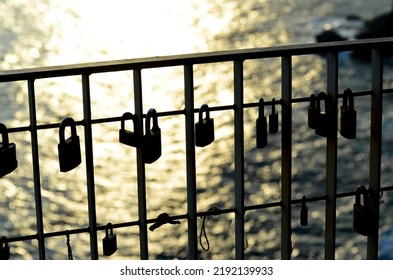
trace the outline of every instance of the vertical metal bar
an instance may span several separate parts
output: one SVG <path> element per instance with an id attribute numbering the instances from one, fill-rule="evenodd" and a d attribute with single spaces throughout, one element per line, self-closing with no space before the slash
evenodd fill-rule
<path id="1" fill-rule="evenodd" d="M 328 99 L 326 105 L 328 110 L 331 114 L 331 121 L 333 133 L 327 137 L 326 160 L 326 193 L 325 218 L 325 259 L 335 259 L 336 228 L 336 203 L 337 181 L 337 117 L 338 95 L 338 53 L 327 53 L 327 95 Z"/>
<path id="2" fill-rule="evenodd" d="M 185 65 L 184 68 L 185 96 L 185 122 L 186 144 L 187 187 L 187 201 L 188 223 L 188 259 L 198 259 L 197 242 L 197 207 L 196 184 L 196 160 L 195 151 L 194 128 L 194 92 L 193 69 L 193 65 Z"/>
<path id="3" fill-rule="evenodd" d="M 243 113 L 244 109 L 243 98 L 244 100 L 243 77 L 243 61 L 234 61 L 234 102 L 235 106 L 234 115 L 234 122 L 235 164 L 235 206 L 236 210 L 235 215 L 235 258 L 239 260 L 244 259 L 244 115 Z"/>
<path id="4" fill-rule="evenodd" d="M 86 172 L 87 184 L 88 211 L 89 219 L 89 226 L 91 258 L 93 260 L 98 260 L 97 228 L 96 213 L 95 191 L 94 172 L 93 144 L 92 130 L 91 113 L 90 86 L 89 78 L 89 74 L 83 74 L 82 77 L 83 110 L 84 112 L 84 125 L 85 147 Z"/>
<path id="5" fill-rule="evenodd" d="M 31 139 L 32 153 L 33 175 L 34 184 L 35 202 L 36 213 L 37 231 L 38 237 L 39 257 L 41 260 L 45 259 L 45 248 L 44 233 L 43 218 L 42 203 L 41 188 L 40 177 L 39 158 L 38 135 L 37 131 L 36 108 L 35 93 L 34 80 L 28 80 L 29 109 L 30 115 L 30 125 Z"/>
<path id="6" fill-rule="evenodd" d="M 379 197 L 380 191 L 381 157 L 382 122 L 383 104 L 383 57 L 380 50 L 373 49 L 372 52 L 372 84 L 371 107 L 371 118 L 370 141 L 370 162 L 369 171 L 370 209 L 376 214 L 375 218 L 378 222 L 376 225 L 379 225 L 379 210 L 380 201 Z M 379 226 L 378 226 L 377 226 L 368 237 L 367 248 L 367 259 L 378 259 Z"/>
<path id="7" fill-rule="evenodd" d="M 292 56 L 284 56 L 282 59 L 282 126 L 281 147 L 282 153 L 281 174 L 282 178 L 281 183 L 281 203 L 282 201 L 281 210 L 281 258 L 287 260 L 291 258 L 292 245 L 291 242 L 291 196 L 292 168 L 292 91 Z"/>
<path id="8" fill-rule="evenodd" d="M 142 155 L 142 148 L 138 146 L 137 151 L 137 167 L 138 199 L 139 226 L 140 246 L 140 257 L 143 261 L 148 259 L 148 243 L 147 220 L 146 191 L 146 183 L 145 166 L 143 162 Z M 142 137 L 143 131 L 143 115 L 142 82 L 141 69 L 134 69 L 133 72 L 134 94 L 135 114 L 138 119 L 138 126 L 135 130 L 139 132 L 140 137 Z"/>

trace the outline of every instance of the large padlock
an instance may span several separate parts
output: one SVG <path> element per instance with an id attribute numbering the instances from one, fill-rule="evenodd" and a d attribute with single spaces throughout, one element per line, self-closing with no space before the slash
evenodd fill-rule
<path id="1" fill-rule="evenodd" d="M 258 117 L 256 121 L 256 144 L 257 148 L 264 148 L 267 144 L 267 119 L 264 113 L 264 99 L 260 97 L 259 101 L 258 112 Z"/>
<path id="2" fill-rule="evenodd" d="M 278 131 L 279 122 L 278 117 L 278 113 L 275 109 L 275 100 L 273 97 L 272 102 L 272 109 L 270 113 L 269 114 L 269 133 L 277 133 Z"/>
<path id="3" fill-rule="evenodd" d="M 144 163 L 152 163 L 159 159 L 161 155 L 162 151 L 161 146 L 161 131 L 158 125 L 158 120 L 157 113 L 155 109 L 151 108 L 147 112 L 145 124 L 145 134 L 143 137 L 143 159 Z M 153 124 L 150 129 L 150 120 L 153 119 Z"/>
<path id="4" fill-rule="evenodd" d="M 119 142 L 126 145 L 134 147 L 138 147 L 140 144 L 140 138 L 139 133 L 135 132 L 137 125 L 137 119 L 135 115 L 129 112 L 127 112 L 122 115 L 121 122 L 121 127 L 119 131 Z M 125 129 L 125 121 L 127 120 L 131 120 L 133 121 L 133 125 L 134 131 L 132 131 Z"/>
<path id="5" fill-rule="evenodd" d="M 215 138 L 214 131 L 214 119 L 210 117 L 208 104 L 203 104 L 200 109 L 199 112 L 199 120 L 195 125 L 195 145 L 199 147 L 203 147 L 208 145 L 212 143 L 213 142 Z M 205 112 L 206 116 L 207 117 L 203 118 L 203 114 Z"/>
<path id="6" fill-rule="evenodd" d="M 319 121 L 319 111 L 317 110 L 316 99 L 315 95 L 313 93 L 310 97 L 310 103 L 308 107 L 308 127 L 312 129 L 314 129 L 316 128 Z"/>
<path id="7" fill-rule="evenodd" d="M 328 102 L 326 93 L 322 92 L 319 92 L 316 98 L 317 117 L 317 122 L 315 130 L 315 134 L 326 137 L 330 136 L 334 133 L 333 132 L 332 113 L 329 111 L 329 107 L 327 106 L 327 102 Z M 324 111 L 321 111 L 321 104 L 320 106 L 321 101 L 324 101 Z"/>
<path id="8" fill-rule="evenodd" d="M 2 236 L 0 240 L 0 260 L 8 260 L 10 257 L 10 250 L 7 239 L 5 236 Z"/>
<path id="9" fill-rule="evenodd" d="M 344 137 L 348 139 L 356 139 L 356 131 L 357 117 L 357 113 L 354 108 L 354 99 L 352 91 L 348 88 L 344 90 L 343 97 L 343 104 L 340 108 L 340 134 Z"/>
<path id="10" fill-rule="evenodd" d="M 373 216 L 369 206 L 369 197 L 368 190 L 363 185 L 357 186 L 355 197 L 355 202 L 353 206 L 353 227 L 355 231 L 364 236 L 368 235 L 372 232 L 373 228 L 374 221 L 373 220 Z M 361 204 L 361 195 L 363 198 L 363 204 Z"/>
<path id="11" fill-rule="evenodd" d="M 77 167 L 81 162 L 81 154 L 79 136 L 77 135 L 77 131 L 76 126 L 74 121 L 71 117 L 67 117 L 63 119 L 60 125 L 59 134 L 59 138 L 60 142 L 58 145 L 58 151 L 60 170 L 62 172 L 66 172 L 71 170 Z M 65 130 L 66 126 L 70 126 L 71 130 L 71 136 L 65 140 Z"/>
<path id="12" fill-rule="evenodd" d="M 16 169 L 18 165 L 17 159 L 16 156 L 16 145 L 13 143 L 9 143 L 9 141 L 7 129 L 5 125 L 1 123 L 0 124 L 0 132 L 2 136 L 2 141 L 4 141 L 0 143 L 0 178 L 10 173 Z"/>
<path id="13" fill-rule="evenodd" d="M 108 223 L 106 229 L 106 234 L 104 238 L 103 239 L 103 255 L 107 256 L 111 256 L 113 254 L 117 251 L 117 238 L 116 234 L 113 233 L 113 225 L 110 223 Z"/>

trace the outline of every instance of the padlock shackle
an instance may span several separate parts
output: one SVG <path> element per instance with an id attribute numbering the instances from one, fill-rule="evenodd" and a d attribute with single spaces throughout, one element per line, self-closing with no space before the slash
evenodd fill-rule
<path id="1" fill-rule="evenodd" d="M 353 110 L 354 108 L 354 98 L 352 90 L 348 88 L 346 88 L 343 93 L 343 108 L 345 109 L 349 109 Z M 349 107 L 348 105 L 349 102 Z"/>
<path id="2" fill-rule="evenodd" d="M 264 111 L 264 99 L 262 98 L 259 99 L 258 112 L 258 116 L 259 118 L 263 118 L 265 114 Z"/>
<path id="3" fill-rule="evenodd" d="M 356 190 L 355 199 L 355 204 L 359 205 L 360 203 L 360 196 L 363 195 L 364 205 L 366 207 L 368 207 L 369 203 L 369 196 L 368 191 L 364 185 L 359 185 Z"/>
<path id="4" fill-rule="evenodd" d="M 135 115 L 130 112 L 126 112 L 122 115 L 121 120 L 121 130 L 125 130 L 125 121 L 127 120 L 131 120 L 133 121 L 134 129 L 135 130 L 136 130 L 137 120 L 136 115 Z"/>
<path id="5" fill-rule="evenodd" d="M 106 230 L 106 237 L 110 236 L 109 235 L 109 231 L 110 229 L 110 234 L 113 234 L 113 227 L 112 223 L 109 222 L 107 225 Z"/>
<path id="6" fill-rule="evenodd" d="M 317 94 L 316 101 L 316 108 L 319 114 L 320 112 L 321 114 L 321 108 L 320 103 L 322 99 L 324 101 L 325 109 L 325 113 L 327 113 L 327 96 L 325 92 L 320 92 Z"/>
<path id="7" fill-rule="evenodd" d="M 8 240 L 6 236 L 2 236 L 0 239 L 0 249 L 5 248 L 3 247 L 8 245 Z"/>
<path id="8" fill-rule="evenodd" d="M 64 143 L 65 141 L 65 128 L 66 126 L 70 126 L 71 130 L 71 136 L 75 137 L 77 136 L 77 132 L 75 123 L 72 117 L 67 117 L 63 119 L 60 125 L 59 134 L 60 143 Z"/>
<path id="9" fill-rule="evenodd" d="M 2 135 L 2 139 L 3 147 L 7 147 L 9 144 L 9 139 L 8 135 L 7 128 L 3 123 L 0 123 L 0 132 Z"/>
<path id="10" fill-rule="evenodd" d="M 275 98 L 272 98 L 272 104 L 271 115 L 277 115 L 278 113 L 275 109 Z"/>
<path id="11" fill-rule="evenodd" d="M 158 124 L 158 119 L 156 110 L 154 108 L 150 108 L 147 113 L 146 115 L 145 132 L 146 134 L 149 130 L 150 132 L 150 119 L 153 118 L 153 123 L 152 130 L 155 129 L 159 129 Z"/>
<path id="12" fill-rule="evenodd" d="M 309 106 L 313 109 L 316 110 L 316 98 L 315 94 L 311 94 L 310 98 L 310 102 Z"/>
<path id="13" fill-rule="evenodd" d="M 199 123 L 202 123 L 203 119 L 203 112 L 207 113 L 206 114 L 206 119 L 208 120 L 210 119 L 210 115 L 209 110 L 210 112 L 209 106 L 207 104 L 203 104 L 200 108 L 199 113 Z"/>

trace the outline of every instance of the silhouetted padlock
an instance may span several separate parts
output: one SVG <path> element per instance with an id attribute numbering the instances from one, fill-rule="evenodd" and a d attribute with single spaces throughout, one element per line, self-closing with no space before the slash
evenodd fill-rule
<path id="1" fill-rule="evenodd" d="M 119 131 L 119 142 L 126 145 L 134 147 L 138 147 L 140 144 L 140 140 L 139 133 L 135 132 L 137 123 L 137 119 L 136 116 L 129 112 L 127 112 L 122 115 L 121 122 L 121 127 Z M 127 120 L 132 120 L 133 122 L 133 127 L 134 131 L 126 130 L 125 127 L 125 121 Z"/>
<path id="2" fill-rule="evenodd" d="M 200 109 L 199 114 L 199 120 L 195 125 L 195 145 L 199 147 L 203 147 L 208 145 L 212 143 L 213 142 L 215 138 L 214 131 L 214 119 L 210 117 L 208 104 L 203 104 Z M 203 114 L 205 112 L 206 116 L 207 117 L 203 118 Z"/>
<path id="3" fill-rule="evenodd" d="M 16 169 L 18 165 L 17 159 L 16 156 L 16 145 L 13 143 L 9 143 L 9 141 L 7 129 L 5 125 L 1 123 L 0 124 L 0 132 L 2 136 L 2 141 L 4 141 L 0 143 L 0 178 L 10 173 Z"/>
<path id="4" fill-rule="evenodd" d="M 278 113 L 275 109 L 275 100 L 273 97 L 272 102 L 272 109 L 270 113 L 269 114 L 269 133 L 277 133 L 278 131 L 279 122 L 278 119 Z"/>
<path id="5" fill-rule="evenodd" d="M 345 89 L 343 95 L 343 104 L 340 108 L 340 134 L 344 137 L 348 139 L 356 139 L 356 129 L 357 117 L 357 113 L 354 108 L 354 98 L 351 90 L 349 89 Z"/>
<path id="6" fill-rule="evenodd" d="M 113 227 L 111 223 L 108 223 L 106 229 L 106 235 L 103 239 L 103 255 L 107 256 L 111 256 L 113 254 L 117 251 L 117 238 L 116 234 L 113 233 Z"/>
<path id="7" fill-rule="evenodd" d="M 316 128 L 319 121 L 319 110 L 317 110 L 316 99 L 315 95 L 313 93 L 310 97 L 310 103 L 308 107 L 308 127 L 314 129 Z"/>
<path id="8" fill-rule="evenodd" d="M 161 146 L 161 131 L 158 125 L 158 120 L 157 113 L 155 109 L 152 108 L 147 111 L 145 126 L 145 134 L 143 137 L 143 159 L 144 163 L 152 163 L 159 159 L 161 155 L 162 151 Z M 153 119 L 153 124 L 151 129 L 150 127 L 150 120 Z"/>
<path id="9" fill-rule="evenodd" d="M 300 212 L 300 225 L 303 226 L 307 226 L 308 224 L 308 209 L 306 205 L 306 200 L 305 196 L 303 196 L 302 201 Z"/>
<path id="10" fill-rule="evenodd" d="M 63 119 L 60 125 L 59 134 L 60 143 L 58 145 L 58 150 L 60 169 L 61 172 L 66 172 L 71 170 L 77 167 L 81 162 L 81 154 L 79 136 L 77 135 L 77 131 L 76 126 L 74 121 L 71 117 L 67 117 Z M 65 140 L 65 127 L 70 125 L 71 131 L 71 136 Z"/>
<path id="11" fill-rule="evenodd" d="M 332 115 L 331 114 L 327 105 L 327 97 L 326 93 L 322 92 L 319 92 L 316 98 L 317 118 L 317 122 L 315 130 L 315 134 L 326 137 L 332 135 L 333 131 Z M 321 108 L 321 104 L 320 106 L 321 101 L 324 101 L 324 110 L 322 113 Z"/>
<path id="12" fill-rule="evenodd" d="M 9 248 L 7 239 L 4 235 L 0 240 L 0 260 L 8 260 L 10 257 L 10 248 Z"/>
<path id="13" fill-rule="evenodd" d="M 257 148 L 264 148 L 267 144 L 267 119 L 265 115 L 264 114 L 264 99 L 260 97 L 259 104 L 259 110 L 258 117 L 256 121 L 256 144 Z"/>
<path id="14" fill-rule="evenodd" d="M 369 203 L 368 190 L 363 186 L 361 185 L 357 187 L 355 197 L 355 202 L 353 206 L 353 226 L 354 230 L 360 234 L 365 236 L 369 235 L 372 230 L 373 224 L 373 216 L 371 211 L 369 207 Z M 363 206 L 361 203 L 361 196 L 363 196 Z"/>

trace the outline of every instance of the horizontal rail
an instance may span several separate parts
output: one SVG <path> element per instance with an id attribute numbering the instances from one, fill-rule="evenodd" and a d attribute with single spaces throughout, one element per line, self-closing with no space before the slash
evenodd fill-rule
<path id="1" fill-rule="evenodd" d="M 129 59 L 100 62 L 56 66 L 52 66 L 14 70 L 0 71 L 0 82 L 7 82 L 25 80 L 30 80 L 54 77 L 70 76 L 84 74 L 91 74 L 139 69 L 143 69 L 165 67 L 202 64 L 233 61 L 288 56 L 304 55 L 359 50 L 369 50 L 375 48 L 380 48 L 382 43 L 386 49 L 393 49 L 393 38 L 379 38 L 377 39 L 370 39 L 356 40 L 352 41 L 302 44 L 249 49 L 212 52 L 196 54 L 191 54 L 145 58 Z"/>

